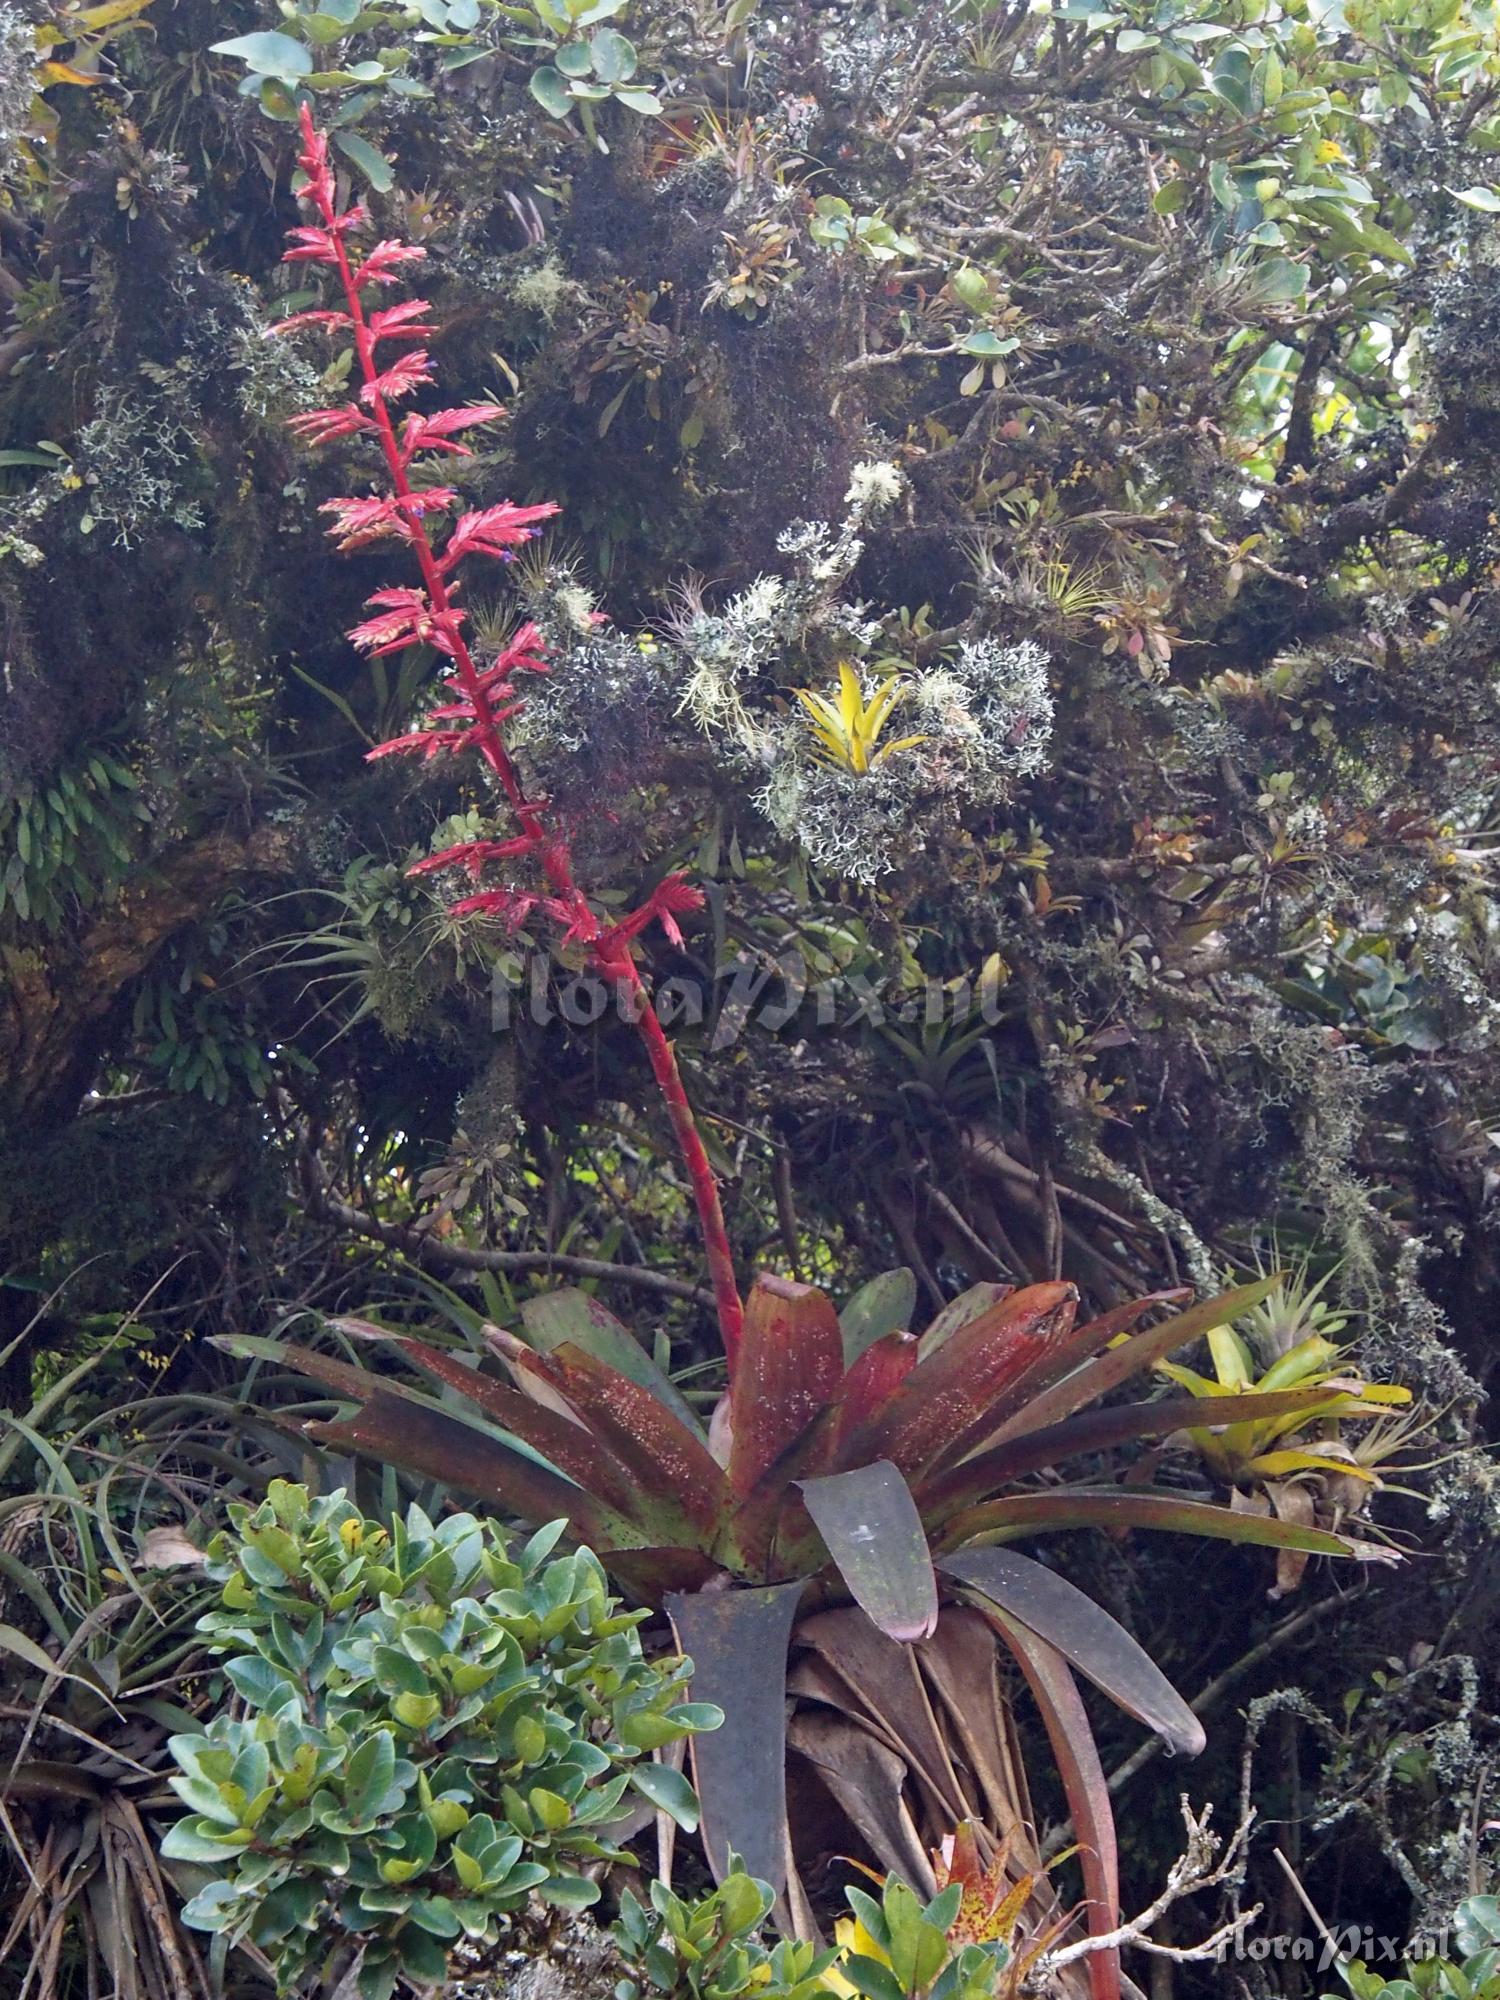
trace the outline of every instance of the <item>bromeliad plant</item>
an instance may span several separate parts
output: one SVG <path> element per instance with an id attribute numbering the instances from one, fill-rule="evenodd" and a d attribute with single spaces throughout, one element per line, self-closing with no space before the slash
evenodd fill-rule
<path id="1" fill-rule="evenodd" d="M 312 1351 L 294 1357 L 356 1410 L 315 1430 L 329 1442 L 432 1475 L 536 1524 L 564 1517 L 626 1591 L 666 1611 L 695 1663 L 694 1692 L 725 1709 L 725 1726 L 693 1744 L 709 1859 L 722 1879 L 734 1854 L 783 1895 L 782 1922 L 808 1929 L 812 1920 L 789 1857 L 785 1783 L 788 1686 L 845 1719 L 861 1707 L 954 1825 L 969 1816 L 931 1711 L 911 1706 L 919 1674 L 972 1748 L 987 1727 L 980 1802 L 1022 1876 L 1030 1873 L 1023 1783 L 1001 1772 L 1010 1755 L 995 1708 L 995 1639 L 1014 1657 L 1040 1708 L 1061 1770 L 1079 1843 L 1090 1929 L 1107 1934 L 1118 1920 L 1116 1849 L 1106 1784 L 1075 1681 L 1075 1668 L 1189 1754 L 1204 1742 L 1198 1721 L 1123 1627 L 1055 1572 L 1006 1544 L 1069 1527 L 1166 1529 L 1331 1555 L 1385 1554 L 1324 1531 L 1091 1476 L 1060 1484 L 1053 1468 L 1202 1418 L 1193 1396 L 1087 1408 L 1264 1297 L 1269 1279 L 1131 1334 L 1146 1313 L 1181 1296 L 1155 1293 L 1075 1327 L 1078 1292 L 1069 1284 L 974 1287 L 915 1337 L 909 1272 L 871 1281 L 840 1315 L 819 1290 L 763 1275 L 742 1308 L 714 1180 L 674 1060 L 632 954 L 653 919 L 670 933 L 698 895 L 672 875 L 632 914 L 609 922 L 595 912 L 575 879 L 568 844 L 523 785 L 501 734 L 521 674 L 547 671 L 535 628 L 524 628 L 489 667 L 476 664 L 465 638 L 459 574 L 472 558 L 507 558 L 553 508 L 503 505 L 457 515 L 455 492 L 412 476 L 499 413 L 488 406 L 392 419 L 391 408 L 432 380 L 421 346 L 387 363 L 380 350 L 430 333 L 424 301 L 367 312 L 364 295 L 422 253 L 394 242 L 352 252 L 363 209 L 338 212 L 326 145 L 304 110 L 302 164 L 319 223 L 296 232 L 291 257 L 336 271 L 345 309 L 301 315 L 352 337 L 362 387 L 354 401 L 295 420 L 307 441 L 373 440 L 388 470 L 388 492 L 328 502 L 341 548 L 394 540 L 414 557 L 422 585 L 377 591 L 353 641 L 376 655 L 425 642 L 452 662 L 450 695 L 417 730 L 371 754 L 476 755 L 497 781 L 519 829 L 511 838 L 467 840 L 420 865 L 425 869 L 527 867 L 536 886 L 480 889 L 454 907 L 518 922 L 537 912 L 553 920 L 629 1004 L 687 1166 L 708 1257 L 729 1387 L 707 1429 L 627 1328 L 581 1293 L 555 1293 L 525 1310 L 525 1332 L 487 1330 L 509 1380 L 478 1370 L 449 1351 L 360 1322 L 340 1322 L 351 1335 L 385 1339 L 438 1386 L 435 1396 Z M 862 1804 L 860 1823 L 889 1866 L 921 1875 L 927 1859 L 889 1798 Z M 1317 1389 L 1229 1398 L 1214 1416 L 1224 1423 L 1283 1417 L 1322 1398 Z M 824 1735 L 796 1737 L 847 1799 L 860 1785 Z M 1094 2000 L 1116 2000 L 1119 1966 L 1106 1948 L 1088 1961 Z M 889 702 L 875 719 L 860 711 L 860 757 L 877 759 Z M 786 1679 L 794 1624 L 809 1654 Z M 284 1346 L 243 1341 L 239 1351 L 289 1358 Z"/>
<path id="2" fill-rule="evenodd" d="M 1366 1434 L 1376 1449 L 1361 1451 L 1343 1426 L 1382 1419 L 1411 1401 L 1411 1391 L 1402 1385 L 1367 1383 L 1355 1373 L 1342 1348 L 1321 1331 L 1301 1332 L 1298 1321 L 1328 1320 L 1334 1332 L 1345 1324 L 1318 1305 L 1320 1286 L 1307 1286 L 1296 1273 L 1277 1275 L 1265 1300 L 1248 1318 L 1249 1339 L 1227 1323 L 1210 1331 L 1207 1342 L 1213 1375 L 1171 1360 L 1158 1363 L 1159 1373 L 1195 1398 L 1216 1421 L 1186 1423 L 1183 1434 L 1210 1473 L 1227 1488 L 1235 1511 L 1269 1514 L 1303 1524 L 1337 1528 L 1361 1512 L 1382 1484 L 1382 1466 L 1411 1432 L 1409 1427 L 1383 1451 L 1384 1425 Z M 1263 1394 L 1297 1390 L 1322 1392 L 1302 1408 L 1220 1424 L 1217 1409 L 1251 1391 Z M 1288 1546 L 1277 1553 L 1277 1595 L 1296 1589 L 1309 1559 L 1302 1551 Z M 1261 1367 L 1256 1352 L 1270 1359 Z"/>
<path id="3" fill-rule="evenodd" d="M 551 1293 L 524 1308 L 525 1334 L 485 1329 L 507 1381 L 442 1348 L 353 1319 L 335 1322 L 351 1338 L 387 1342 L 440 1389 L 437 1397 L 322 1353 L 244 1339 L 236 1350 L 291 1361 L 359 1407 L 352 1416 L 310 1427 L 323 1442 L 443 1479 L 506 1512 L 539 1522 L 563 1515 L 625 1589 L 666 1610 L 695 1665 L 694 1694 L 725 1709 L 725 1726 L 692 1746 L 706 1845 L 720 1875 L 737 1852 L 753 1874 L 787 1888 L 785 1664 L 799 1611 L 805 1639 L 855 1689 L 871 1674 L 870 1642 L 959 1674 L 972 1655 L 971 1606 L 1017 1662 L 1040 1708 L 1069 1795 L 1094 1930 L 1113 1927 L 1118 1906 L 1114 1837 L 1104 1776 L 1073 1675 L 1075 1669 L 1189 1755 L 1203 1747 L 1202 1726 L 1124 1627 L 1055 1571 L 1007 1545 L 1023 1537 L 1088 1526 L 1185 1532 L 1328 1555 L 1385 1556 L 1346 1537 L 1149 1488 L 1122 1487 L 1097 1470 L 1079 1483 L 1057 1483 L 1056 1468 L 1202 1419 L 1200 1400 L 1176 1395 L 1094 1409 L 1087 1407 L 1259 1301 L 1269 1279 L 1176 1313 L 1143 1333 L 1129 1331 L 1148 1311 L 1182 1295 L 1152 1294 L 1075 1327 L 1075 1288 L 974 1286 L 917 1337 L 907 1330 L 914 1290 L 905 1271 L 871 1282 L 840 1315 L 816 1288 L 762 1275 L 751 1292 L 727 1391 L 707 1429 L 628 1329 L 580 1291 Z M 1316 1388 L 1226 1397 L 1214 1416 L 1225 1423 L 1283 1417 L 1327 1398 Z M 1109 1953 L 1089 1962 L 1099 2000 L 1117 1989 Z"/>
<path id="4" fill-rule="evenodd" d="M 199 1623 L 245 1710 L 170 1743 L 181 1773 L 171 1781 L 190 1813 L 167 1833 L 163 1854 L 210 1872 L 184 1913 L 189 1924 L 254 1945 L 275 1967 L 279 1992 L 329 1991 L 356 1964 L 361 2000 L 387 2000 L 399 1980 L 426 1987 L 446 1979 L 450 1946 L 462 1937 L 488 1946 L 535 1895 L 563 1909 L 588 1906 L 600 1891 L 582 1870 L 622 1855 L 613 1840 L 635 1792 L 691 1829 L 698 1817 L 687 1780 L 649 1753 L 717 1722 L 716 1711 L 684 1701 L 690 1662 L 645 1660 L 636 1628 L 645 1614 L 621 1610 L 587 1550 L 552 1557 L 557 1523 L 512 1555 L 493 1526 L 459 1513 L 434 1526 L 416 1506 L 388 1532 L 337 1493 L 311 1501 L 305 1488 L 274 1480 L 263 1505 L 230 1509 L 235 1531 L 210 1545 L 208 1571 L 222 1586 L 222 1607 Z"/>

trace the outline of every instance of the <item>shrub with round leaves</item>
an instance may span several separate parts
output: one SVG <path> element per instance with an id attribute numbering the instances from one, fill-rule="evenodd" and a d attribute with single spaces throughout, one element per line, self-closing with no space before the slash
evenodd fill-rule
<path id="1" fill-rule="evenodd" d="M 512 1555 L 495 1526 L 461 1513 L 435 1525 L 415 1506 L 388 1531 L 362 1516 L 341 1492 L 320 1499 L 278 1480 L 261 1506 L 231 1508 L 232 1528 L 209 1547 L 210 1574 L 223 1583 L 222 1608 L 200 1621 L 239 1700 L 200 1734 L 171 1739 L 181 1774 L 171 1781 L 190 1813 L 167 1833 L 163 1853 L 211 1872 L 184 1912 L 189 1924 L 256 1944 L 273 1964 L 282 1993 L 322 1989 L 357 1958 L 363 2000 L 442 1982 L 457 1939 L 489 1944 L 533 1896 L 566 1909 L 587 1906 L 599 1894 L 586 1866 L 615 1857 L 637 1793 L 691 1831 L 698 1809 L 687 1780 L 649 1753 L 722 1720 L 716 1708 L 682 1701 L 690 1663 L 645 1659 L 636 1628 L 644 1613 L 621 1610 L 591 1552 L 551 1557 L 563 1523 L 541 1530 Z"/>

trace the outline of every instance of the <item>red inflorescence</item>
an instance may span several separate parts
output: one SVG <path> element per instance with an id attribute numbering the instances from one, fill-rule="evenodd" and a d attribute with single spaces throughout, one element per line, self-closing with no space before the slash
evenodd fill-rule
<path id="1" fill-rule="evenodd" d="M 413 873 L 463 868 L 476 882 L 488 863 L 530 862 L 547 886 L 482 888 L 454 905 L 453 912 L 497 915 L 516 927 L 538 912 L 557 925 L 563 942 L 583 946 L 599 972 L 619 988 L 640 1031 L 691 1179 L 726 1349 L 733 1360 L 743 1314 L 714 1178 L 669 1045 L 644 988 L 630 947 L 656 921 L 675 944 L 683 941 L 677 918 L 703 904 L 702 895 L 679 875 L 668 875 L 636 910 L 609 923 L 598 915 L 575 880 L 569 842 L 544 822 L 545 801 L 527 797 L 499 726 L 521 706 L 512 676 L 548 671 L 536 626 L 524 625 L 489 669 L 477 666 L 464 637 L 458 571 L 470 557 L 506 561 L 559 509 L 551 503 L 523 506 L 508 502 L 460 514 L 438 543 L 429 524 L 451 514 L 459 498 L 452 488 L 411 485 L 409 470 L 423 455 L 473 456 L 461 434 L 502 416 L 501 407 L 488 404 L 406 415 L 398 431 L 390 406 L 433 382 L 431 356 L 420 345 L 385 361 L 376 355 L 380 344 L 427 340 L 436 333 L 429 302 L 418 297 L 367 312 L 363 289 L 397 282 L 402 266 L 423 259 L 423 250 L 388 238 L 352 262 L 347 239 L 371 219 L 361 203 L 340 212 L 327 141 L 304 104 L 301 113 L 303 196 L 316 210 L 319 224 L 291 229 L 285 261 L 326 265 L 337 273 L 347 309 L 300 312 L 272 330 L 311 326 L 352 334 L 361 382 L 354 401 L 301 414 L 289 423 L 300 442 L 317 447 L 364 434 L 376 437 L 387 469 L 388 492 L 326 501 L 332 539 L 345 552 L 392 539 L 411 548 L 422 584 L 377 590 L 366 602 L 371 615 L 347 635 L 374 658 L 418 643 L 431 646 L 452 662 L 447 699 L 429 711 L 423 727 L 377 746 L 368 756 L 478 754 L 501 786 L 520 830 L 512 839 L 463 842 L 419 863 Z"/>

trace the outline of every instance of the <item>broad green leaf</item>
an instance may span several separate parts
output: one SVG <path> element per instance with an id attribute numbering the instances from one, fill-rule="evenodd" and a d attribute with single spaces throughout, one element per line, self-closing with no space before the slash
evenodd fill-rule
<path id="1" fill-rule="evenodd" d="M 231 56 L 246 63 L 254 74 L 282 80 L 294 80 L 310 73 L 315 66 L 310 50 L 291 36 L 275 31 L 261 31 L 210 44 L 210 52 Z"/>
<path id="2" fill-rule="evenodd" d="M 598 30 L 591 39 L 590 46 L 594 71 L 601 81 L 615 84 L 626 83 L 637 68 L 638 58 L 634 45 L 614 28 L 605 27 Z"/>
<path id="3" fill-rule="evenodd" d="M 796 1581 L 774 1586 L 672 1594 L 665 1601 L 680 1648 L 693 1660 L 692 1697 L 716 1704 L 725 1714 L 722 1728 L 692 1737 L 692 1755 L 705 1847 L 716 1881 L 728 1875 L 731 1854 L 738 1857 L 745 1871 L 779 1891 L 785 1879 L 786 1658 L 793 1619 L 804 1585 Z"/>
<path id="4" fill-rule="evenodd" d="M 563 77 L 556 68 L 546 65 L 533 72 L 529 80 L 530 94 L 549 116 L 559 120 L 566 120 L 571 113 L 572 101 Z"/>
<path id="5" fill-rule="evenodd" d="M 354 164 L 375 191 L 383 193 L 389 191 L 394 183 L 394 174 L 390 162 L 370 143 L 355 133 L 337 129 L 333 135 L 333 145 Z"/>
<path id="6" fill-rule="evenodd" d="M 392 1787 L 395 1773 L 395 1753 L 394 1738 L 389 1730 L 377 1730 L 352 1753 L 344 1779 L 344 1799 L 351 1818 L 368 1821 L 376 1816 Z"/>
<path id="7" fill-rule="evenodd" d="M 1500 191 L 1486 186 L 1474 186 L 1464 190 L 1455 189 L 1450 186 L 1447 191 L 1463 204 L 1486 214 L 1500 214 Z"/>
<path id="8" fill-rule="evenodd" d="M 806 1507 L 850 1593 L 874 1624 L 891 1638 L 907 1643 L 930 1636 L 936 1627 L 938 1611 L 937 1585 L 920 1517 L 908 1486 L 893 1464 L 879 1461 L 847 1471 L 799 1482 Z"/>
<path id="9" fill-rule="evenodd" d="M 987 313 L 994 305 L 994 296 L 988 276 L 976 266 L 967 263 L 950 274 L 948 284 L 959 301 L 975 313 Z"/>
<path id="10" fill-rule="evenodd" d="M 660 1810 L 666 1812 L 685 1832 L 695 1832 L 699 1822 L 699 1805 L 697 1796 L 684 1774 L 665 1764 L 653 1762 L 642 1762 L 631 1769 L 631 1780 L 636 1789 Z"/>
<path id="11" fill-rule="evenodd" d="M 871 1278 L 856 1290 L 839 1314 L 845 1365 L 850 1368 L 873 1343 L 892 1334 L 910 1329 L 916 1302 L 916 1279 L 910 1268 L 900 1267 Z"/>
<path id="12" fill-rule="evenodd" d="M 1017 336 L 1000 337 L 988 329 L 979 329 L 966 336 L 959 344 L 961 352 L 985 359 L 998 358 L 1014 351 L 1020 344 Z"/>
<path id="13" fill-rule="evenodd" d="M 1303 296 L 1307 290 L 1308 274 L 1306 266 L 1281 256 L 1274 256 L 1255 266 L 1250 277 L 1251 286 L 1256 296 L 1267 303 L 1288 303 Z"/>

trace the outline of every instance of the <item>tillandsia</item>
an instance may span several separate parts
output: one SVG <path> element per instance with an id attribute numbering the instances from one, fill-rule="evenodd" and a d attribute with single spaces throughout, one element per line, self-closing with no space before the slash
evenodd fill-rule
<path id="1" fill-rule="evenodd" d="M 376 746 L 368 755 L 478 755 L 500 787 L 519 830 L 508 838 L 469 840 L 427 857 L 414 873 L 464 869 L 476 882 L 490 863 L 531 863 L 537 886 L 480 888 L 454 905 L 454 914 L 494 914 L 518 925 L 536 911 L 558 925 L 564 942 L 582 946 L 595 970 L 616 990 L 641 1037 L 690 1179 L 726 1354 L 738 1347 L 743 1313 L 716 1183 L 675 1059 L 634 957 L 634 944 L 654 921 L 680 943 L 679 916 L 702 905 L 702 894 L 679 875 L 667 874 L 638 908 L 610 921 L 599 916 L 576 879 L 569 839 L 548 817 L 546 799 L 529 795 L 501 729 L 522 703 L 515 676 L 549 671 L 536 625 L 523 625 L 490 666 L 480 669 L 465 635 L 460 571 L 474 557 L 507 561 L 558 509 L 553 503 L 519 506 L 509 501 L 455 515 L 440 545 L 432 531 L 456 512 L 459 495 L 450 487 L 412 483 L 412 467 L 432 458 L 470 456 L 464 433 L 502 418 L 502 406 L 488 403 L 406 415 L 398 425 L 393 408 L 435 380 L 426 341 L 436 333 L 428 300 L 414 297 L 371 311 L 365 293 L 396 282 L 403 270 L 425 258 L 422 247 L 384 238 L 361 253 L 352 243 L 372 219 L 362 202 L 340 210 L 328 143 L 305 103 L 301 112 L 303 194 L 320 221 L 292 230 L 284 261 L 323 265 L 336 272 L 345 306 L 301 312 L 279 323 L 279 332 L 311 325 L 351 337 L 361 385 L 355 398 L 289 420 L 301 442 L 318 447 L 362 436 L 377 443 L 390 481 L 387 493 L 329 499 L 330 533 L 341 552 L 393 539 L 412 551 L 422 582 L 377 590 L 366 603 L 371 615 L 347 636 L 375 658 L 425 644 L 451 662 L 449 699 L 429 711 L 421 728 Z M 381 348 L 405 348 L 386 361 Z"/>

